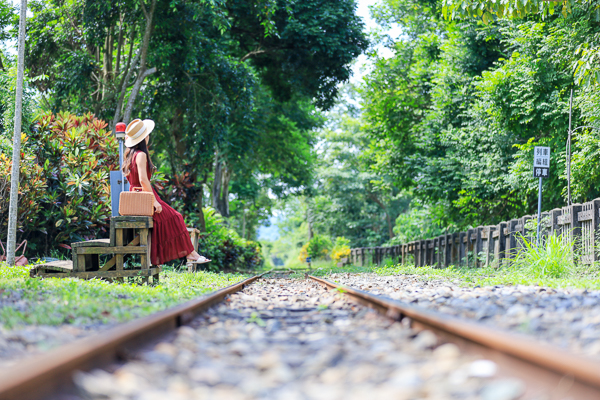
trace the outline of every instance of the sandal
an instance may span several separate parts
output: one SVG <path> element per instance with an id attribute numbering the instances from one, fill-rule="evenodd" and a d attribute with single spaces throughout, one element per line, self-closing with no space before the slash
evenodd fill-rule
<path id="1" fill-rule="evenodd" d="M 207 263 L 211 261 L 211 260 L 206 258 L 202 256 L 199 256 L 199 258 L 195 260 L 189 259 L 187 259 L 187 261 L 188 263 L 199 264 Z"/>

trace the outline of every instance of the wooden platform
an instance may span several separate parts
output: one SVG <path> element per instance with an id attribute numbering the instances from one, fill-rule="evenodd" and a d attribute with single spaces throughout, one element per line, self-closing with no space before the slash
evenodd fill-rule
<path id="1" fill-rule="evenodd" d="M 163 270 L 160 266 L 147 269 L 133 269 L 123 270 L 116 274 L 114 273 L 117 271 L 88 271 L 82 272 L 73 271 L 73 266 L 72 261 L 56 261 L 48 263 L 35 265 L 30 271 L 30 277 L 58 277 L 62 278 L 69 277 L 74 277 L 82 279 L 90 279 L 97 278 L 112 279 L 128 277 L 145 277 L 143 278 L 153 277 L 157 278 L 158 274 Z"/>
<path id="2" fill-rule="evenodd" d="M 49 275 L 53 275 L 59 273 L 71 273 L 73 270 L 73 265 L 72 261 L 54 261 L 49 263 L 41 264 L 37 265 L 30 269 L 30 277 L 40 276 L 40 274 Z"/>

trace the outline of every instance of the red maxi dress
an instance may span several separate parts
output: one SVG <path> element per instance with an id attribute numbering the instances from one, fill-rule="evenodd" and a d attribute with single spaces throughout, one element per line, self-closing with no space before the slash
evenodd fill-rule
<path id="1" fill-rule="evenodd" d="M 185 224 L 182 215 L 172 208 L 161 199 L 154 188 L 152 188 L 155 198 L 162 207 L 162 212 L 153 214 L 154 225 L 152 230 L 151 251 L 151 261 L 152 265 L 160 265 L 176 259 L 184 257 L 195 251 Z M 136 187 L 142 187 L 136 162 L 136 156 L 140 153 L 138 150 L 134 156 L 130 168 L 130 173 L 127 177 L 130 184 L 130 192 Z M 151 178 L 151 172 L 148 164 L 147 169 L 148 177 Z"/>

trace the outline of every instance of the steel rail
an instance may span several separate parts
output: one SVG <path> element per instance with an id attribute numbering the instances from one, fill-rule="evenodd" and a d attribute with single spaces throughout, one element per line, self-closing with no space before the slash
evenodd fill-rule
<path id="1" fill-rule="evenodd" d="M 600 361 L 572 353 L 552 345 L 541 343 L 528 337 L 492 328 L 443 314 L 378 296 L 324 279 L 309 275 L 309 278 L 331 289 L 338 289 L 353 300 L 376 310 L 395 320 L 400 320 L 405 317 L 410 318 L 411 324 L 418 328 L 431 330 L 448 341 L 456 343 L 460 347 L 483 354 L 497 362 L 507 375 L 515 376 L 527 380 L 530 376 L 533 384 L 546 389 L 554 387 L 558 392 L 551 393 L 552 398 L 562 398 L 585 399 L 600 398 Z"/>
<path id="2" fill-rule="evenodd" d="M 79 370 L 84 371 L 108 365 L 122 359 L 132 350 L 141 347 L 189 322 L 198 314 L 215 304 L 220 302 L 228 295 L 238 292 L 267 273 L 266 272 L 219 290 L 205 297 L 195 299 L 169 309 L 109 329 L 92 336 L 80 339 L 35 357 L 28 358 L 0 374 L 0 400 L 34 400 L 50 397 L 51 394 L 72 384 L 72 374 Z"/>

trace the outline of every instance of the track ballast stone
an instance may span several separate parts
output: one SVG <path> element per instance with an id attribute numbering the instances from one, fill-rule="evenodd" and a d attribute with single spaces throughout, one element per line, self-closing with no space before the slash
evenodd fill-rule
<path id="1" fill-rule="evenodd" d="M 100 370 L 77 374 L 76 382 L 82 397 L 88 399 L 156 400 L 205 399 L 299 399 L 397 399 L 459 399 L 508 400 L 520 398 L 526 388 L 519 379 L 495 379 L 495 363 L 462 354 L 454 344 L 438 345 L 436 336 L 428 330 L 418 333 L 404 324 L 390 320 L 366 308 L 347 301 L 338 291 L 329 291 L 309 280 L 268 279 L 260 281 L 229 297 L 187 326 L 179 328 L 174 339 L 160 343 L 110 373 Z"/>
<path id="2" fill-rule="evenodd" d="M 420 276 L 408 275 L 384 276 L 373 274 L 333 274 L 327 278 L 344 285 L 414 305 L 435 310 L 447 314 L 516 332 L 530 335 L 579 354 L 600 358 L 600 291 L 588 291 L 584 289 L 556 289 L 544 287 L 519 285 L 513 286 L 461 287 L 459 281 L 437 280 L 427 280 Z"/>

